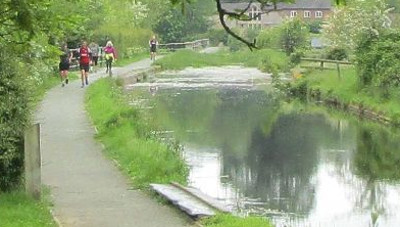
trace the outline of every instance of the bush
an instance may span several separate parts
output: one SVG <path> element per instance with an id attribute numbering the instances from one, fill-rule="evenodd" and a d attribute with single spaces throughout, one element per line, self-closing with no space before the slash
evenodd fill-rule
<path id="1" fill-rule="evenodd" d="M 300 63 L 301 62 L 301 58 L 305 56 L 305 51 L 301 49 L 300 50 L 296 50 L 296 51 L 290 54 L 290 62 L 292 65 L 296 65 Z"/>
<path id="2" fill-rule="evenodd" d="M 323 21 L 321 20 L 315 20 L 308 22 L 307 25 L 310 33 L 319 34 L 321 30 Z"/>
<path id="3" fill-rule="evenodd" d="M 257 45 L 262 48 L 281 48 L 280 41 L 280 27 L 272 27 L 274 28 L 269 28 L 262 30 L 261 31 L 257 37 Z"/>
<path id="4" fill-rule="evenodd" d="M 344 48 L 336 47 L 334 48 L 329 50 L 326 55 L 327 59 L 336 60 L 343 60 L 348 58 L 348 56 L 347 52 Z"/>
<path id="5" fill-rule="evenodd" d="M 25 84 L 25 81 L 18 71 L 17 66 L 18 62 L 14 56 L 3 46 L 0 50 L 0 191 L 8 191 L 12 189 L 20 182 L 21 176 L 23 169 L 23 133 L 28 120 L 28 101 Z"/>
<path id="6" fill-rule="evenodd" d="M 379 87 L 383 90 L 387 90 L 391 87 L 400 87 L 400 31 L 389 31 L 379 34 L 379 35 L 372 31 L 363 34 L 358 42 L 356 53 L 357 68 L 360 81 L 362 86 L 366 86 L 371 85 Z"/>
<path id="7" fill-rule="evenodd" d="M 235 38 L 231 36 L 229 36 L 228 39 L 228 46 L 230 51 L 238 51 L 244 47 L 245 47 L 245 44 Z M 242 37 L 244 37 L 244 31 L 242 30 L 236 30 L 234 32 Z"/>
<path id="8" fill-rule="evenodd" d="M 210 40 L 210 44 L 213 46 L 216 46 L 222 43 L 225 45 L 229 44 L 228 43 L 228 33 L 223 29 L 212 29 L 208 31 L 208 35 Z"/>
<path id="9" fill-rule="evenodd" d="M 299 19 L 294 19 L 286 22 L 283 26 L 281 34 L 281 42 L 282 46 L 285 50 L 285 51 L 288 56 L 292 53 L 297 49 L 301 48 L 305 48 L 307 47 L 308 39 L 308 30 L 304 22 Z"/>
<path id="10" fill-rule="evenodd" d="M 268 72 L 272 74 L 273 76 L 277 76 L 279 72 L 278 66 L 275 64 L 274 63 L 269 55 L 265 55 L 261 60 L 259 67 L 261 71 Z"/>

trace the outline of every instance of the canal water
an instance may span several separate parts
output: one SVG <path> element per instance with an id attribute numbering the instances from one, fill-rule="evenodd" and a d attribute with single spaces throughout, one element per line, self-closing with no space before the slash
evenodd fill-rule
<path id="1" fill-rule="evenodd" d="M 177 73 L 167 73 L 151 78 L 149 82 L 127 86 L 136 92 L 140 91 L 142 99 L 134 99 L 131 104 L 142 107 L 153 123 L 159 126 L 157 132 L 165 138 L 175 138 L 183 146 L 183 156 L 190 167 L 189 184 L 232 208 L 240 215 L 256 215 L 270 218 L 277 227 L 400 227 L 400 137 L 398 131 L 367 122 L 361 122 L 353 118 L 322 107 L 294 102 L 285 102 L 276 98 L 276 92 L 269 86 L 270 80 L 269 76 L 252 69 L 245 69 L 238 67 L 229 67 L 222 69 L 208 68 L 200 70 L 190 69 Z"/>

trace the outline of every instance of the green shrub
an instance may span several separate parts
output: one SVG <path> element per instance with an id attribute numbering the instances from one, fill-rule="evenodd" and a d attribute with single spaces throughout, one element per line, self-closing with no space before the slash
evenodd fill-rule
<path id="1" fill-rule="evenodd" d="M 383 92 L 391 87 L 400 87 L 400 31 L 391 31 L 383 32 L 379 35 L 372 31 L 368 32 L 363 34 L 358 42 L 356 53 L 357 68 L 360 81 L 362 86 L 366 86 L 371 85 L 376 87 L 380 87 Z"/>
<path id="2" fill-rule="evenodd" d="M 260 64 L 258 68 L 262 71 L 272 73 L 273 76 L 277 76 L 278 72 L 279 74 L 278 67 L 275 63 L 274 65 L 274 63 L 269 55 L 266 55 L 262 57 Z"/>
<path id="3" fill-rule="evenodd" d="M 261 48 L 281 48 L 280 41 L 280 27 L 272 27 L 274 28 L 269 28 L 261 30 L 257 37 L 257 45 Z"/>
<path id="4" fill-rule="evenodd" d="M 315 20 L 308 22 L 307 25 L 310 33 L 319 34 L 321 30 L 323 21 L 321 20 Z"/>
<path id="5" fill-rule="evenodd" d="M 230 51 L 235 52 L 233 51 L 238 51 L 246 47 L 245 44 L 235 38 L 231 36 L 228 36 L 228 46 Z M 242 37 L 245 37 L 244 30 L 235 29 L 235 31 L 234 32 Z"/>
<path id="6" fill-rule="evenodd" d="M 210 40 L 210 44 L 213 46 L 216 46 L 222 43 L 225 45 L 227 45 L 228 41 L 228 33 L 223 29 L 212 29 L 208 31 L 208 36 Z"/>
<path id="7" fill-rule="evenodd" d="M 6 191 L 10 190 L 20 182 L 20 177 L 23 170 L 23 137 L 24 129 L 27 123 L 29 114 L 28 105 L 27 90 L 25 86 L 25 81 L 22 75 L 19 74 L 17 66 L 18 62 L 15 57 L 7 51 L 5 47 L 2 47 L 0 51 L 0 191 Z"/>
<path id="8" fill-rule="evenodd" d="M 280 41 L 281 39 L 281 44 L 285 51 L 288 56 L 292 53 L 297 49 L 304 48 L 306 48 L 308 44 L 308 30 L 304 22 L 299 19 L 293 19 L 286 22 L 285 22 L 282 28 L 281 36 Z"/>
<path id="9" fill-rule="evenodd" d="M 344 48 L 336 47 L 331 49 L 327 52 L 326 58 L 327 56 L 327 59 L 336 60 L 343 60 L 348 58 L 348 56 L 347 52 Z"/>
<path id="10" fill-rule="evenodd" d="M 300 50 L 296 50 L 296 51 L 290 54 L 290 62 L 292 65 L 296 65 L 300 63 L 301 62 L 301 58 L 305 56 L 305 51 L 301 49 Z"/>

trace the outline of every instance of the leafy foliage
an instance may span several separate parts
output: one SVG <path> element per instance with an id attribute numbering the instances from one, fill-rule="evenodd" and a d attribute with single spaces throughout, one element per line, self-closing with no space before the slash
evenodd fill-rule
<path id="1" fill-rule="evenodd" d="M 281 42 L 284 49 L 288 56 L 292 53 L 297 49 L 301 48 L 305 48 L 307 46 L 307 42 L 308 30 L 304 22 L 303 22 L 299 19 L 295 19 L 287 21 L 286 22 L 282 28 L 281 37 Z"/>
<path id="2" fill-rule="evenodd" d="M 326 59 L 337 60 L 343 60 L 347 58 L 348 58 L 348 56 L 347 51 L 343 48 L 336 47 L 329 50 L 326 57 L 328 58 Z"/>
<path id="3" fill-rule="evenodd" d="M 12 60 L 12 54 L 8 53 L 8 49 L 6 47 L 2 47 L 0 53 L 0 191 L 10 190 L 18 184 L 20 180 L 20 175 L 22 171 L 23 159 L 23 137 L 24 127 L 28 120 L 28 116 L 27 95 L 23 77 L 17 70 L 16 66 Z"/>
<path id="4" fill-rule="evenodd" d="M 194 3 L 190 5 L 185 6 L 185 10 L 183 14 L 180 10 L 170 6 L 168 10 L 163 13 L 154 26 L 154 31 L 159 34 L 163 42 L 178 42 L 187 41 L 186 39 L 196 34 L 206 33 L 208 29 L 209 25 L 208 17 L 213 13 L 211 2 L 211 0 L 202 0 Z"/>
<path id="5" fill-rule="evenodd" d="M 360 40 L 357 47 L 356 52 L 358 74 L 359 74 L 361 85 L 365 86 L 372 85 L 377 86 L 385 90 L 392 86 L 396 87 L 400 87 L 400 31 L 388 31 L 384 32 L 379 35 L 372 31 L 371 31 L 364 34 Z"/>
<path id="6" fill-rule="evenodd" d="M 354 50 L 358 39 L 361 34 L 367 30 L 373 30 L 378 33 L 391 26 L 391 21 L 388 15 L 388 7 L 385 0 L 370 1 L 358 0 L 348 1 L 348 4 L 344 7 L 338 7 L 338 8 L 328 22 L 328 24 L 325 29 L 325 35 L 332 45 L 351 50 Z"/>

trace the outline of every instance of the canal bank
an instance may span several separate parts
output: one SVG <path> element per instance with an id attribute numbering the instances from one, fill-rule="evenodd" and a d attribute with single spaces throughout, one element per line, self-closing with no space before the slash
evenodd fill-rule
<path id="1" fill-rule="evenodd" d="M 281 90 L 290 96 L 296 98 L 300 98 L 305 100 L 321 102 L 327 105 L 336 107 L 337 108 L 364 118 L 379 122 L 383 124 L 397 127 L 400 126 L 400 104 L 398 101 L 398 93 L 395 89 L 382 91 L 380 88 L 368 87 L 361 89 L 358 84 L 359 80 L 357 76 L 355 68 L 352 66 L 342 69 L 342 77 L 339 78 L 335 70 L 327 70 L 311 69 L 307 71 L 302 75 L 289 82 L 282 82 L 277 85 Z"/>

